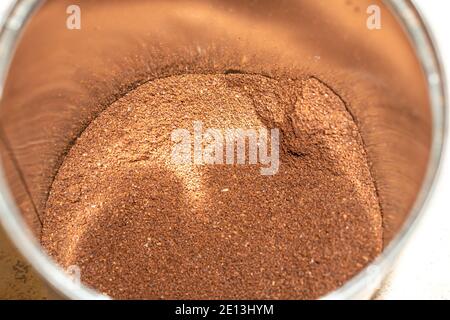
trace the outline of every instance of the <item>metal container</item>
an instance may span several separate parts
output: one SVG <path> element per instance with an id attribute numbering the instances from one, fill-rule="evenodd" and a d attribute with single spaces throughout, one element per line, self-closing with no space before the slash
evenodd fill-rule
<path id="1" fill-rule="evenodd" d="M 385 249 L 380 257 L 342 287 L 326 296 L 331 299 L 370 298 L 391 269 L 395 261 L 423 214 L 437 174 L 443 147 L 446 125 L 446 102 L 443 72 L 429 32 L 412 2 L 403 0 L 336 1 L 290 0 L 281 1 L 263 0 L 244 1 L 198 0 L 155 1 L 135 0 L 126 1 L 126 11 L 118 0 L 76 1 L 81 11 L 79 25 L 67 19 L 76 12 L 70 1 L 17 0 L 9 10 L 0 34 L 0 81 L 2 92 L 0 111 L 0 145 L 3 174 L 0 180 L 0 219 L 9 237 L 27 261 L 58 296 L 73 299 L 102 298 L 100 294 L 83 286 L 78 286 L 44 253 L 39 244 L 40 218 L 52 182 L 65 155 L 79 135 L 97 115 L 117 98 L 146 81 L 170 75 L 198 72 L 221 73 L 234 70 L 277 76 L 315 75 L 331 85 L 352 111 L 366 146 L 383 213 Z"/>

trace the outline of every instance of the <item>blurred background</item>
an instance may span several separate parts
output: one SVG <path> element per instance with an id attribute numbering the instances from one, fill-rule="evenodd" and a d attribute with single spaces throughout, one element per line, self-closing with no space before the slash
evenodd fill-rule
<path id="1" fill-rule="evenodd" d="M 439 180 L 427 211 L 417 230 L 401 256 L 395 269 L 377 295 L 377 299 L 450 299 L 450 211 L 448 204 L 450 185 L 450 158 L 446 152 Z M 4 235 L 0 231 L 0 299 L 10 298 L 25 299 L 42 299 L 49 298 L 47 290 L 42 284 L 29 265 L 19 257 Z M 450 39 L 448 35 L 450 28 L 450 22 L 448 16 L 450 12 L 450 2 L 442 0 L 418 0 L 414 1 L 423 14 L 435 36 L 436 44 L 441 53 L 443 63 L 447 71 L 450 70 Z M 0 0 L 0 23 L 2 22 L 4 10 L 10 5 L 11 0 Z"/>

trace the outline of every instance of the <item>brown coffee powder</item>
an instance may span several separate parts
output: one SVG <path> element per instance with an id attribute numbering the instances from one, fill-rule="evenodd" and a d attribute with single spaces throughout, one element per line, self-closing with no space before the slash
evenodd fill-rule
<path id="1" fill-rule="evenodd" d="M 338 287 L 360 270 L 382 250 L 381 212 L 361 137 L 354 120 L 339 96 L 323 83 L 314 78 L 295 80 L 232 73 L 224 75 L 185 75 L 156 80 L 142 85 L 114 103 L 89 125 L 69 152 L 53 183 L 43 219 L 42 244 L 62 266 L 78 265 L 85 283 L 115 298 L 266 299 L 316 298 Z M 172 160 L 171 131 L 182 128 L 192 130 L 193 121 L 202 121 L 204 128 L 279 128 L 281 133 L 280 166 L 277 174 L 267 177 L 260 174 L 260 165 L 175 165 Z"/>

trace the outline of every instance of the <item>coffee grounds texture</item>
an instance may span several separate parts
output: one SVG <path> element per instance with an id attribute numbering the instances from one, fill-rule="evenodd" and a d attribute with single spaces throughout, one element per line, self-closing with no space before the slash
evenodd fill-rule
<path id="1" fill-rule="evenodd" d="M 382 250 L 382 217 L 377 195 L 359 130 L 344 102 L 331 88 L 316 78 L 293 79 L 277 78 L 231 72 L 227 74 L 197 74 L 173 76 L 145 83 L 114 102 L 95 119 L 79 137 L 61 165 L 52 186 L 43 217 L 42 244 L 51 256 L 65 268 L 75 264 L 81 268 L 82 282 L 114 298 L 127 299 L 306 299 L 317 298 L 341 286 L 377 256 Z M 178 165 L 173 163 L 171 132 L 181 128 L 192 130 L 193 121 L 202 121 L 204 128 L 280 129 L 280 166 L 277 174 L 267 177 L 260 174 L 261 165 Z"/>

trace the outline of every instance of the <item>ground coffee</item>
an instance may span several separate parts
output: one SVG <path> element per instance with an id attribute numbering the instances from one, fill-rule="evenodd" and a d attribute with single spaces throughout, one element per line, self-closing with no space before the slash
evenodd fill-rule
<path id="1" fill-rule="evenodd" d="M 156 80 L 142 85 L 115 102 L 88 126 L 67 155 L 53 183 L 43 218 L 42 244 L 63 267 L 78 265 L 85 283 L 115 298 L 270 299 L 316 298 L 340 286 L 373 259 L 382 250 L 382 217 L 364 146 L 355 121 L 342 100 L 332 89 L 316 78 L 295 79 L 273 79 L 258 75 L 246 75 L 231 71 L 222 75 L 185 75 Z M 178 165 L 173 163 L 171 132 L 181 128 L 191 129 L 194 121 L 200 121 L 208 128 L 278 128 L 281 134 L 280 163 L 277 175 L 261 176 L 260 165 Z"/>

